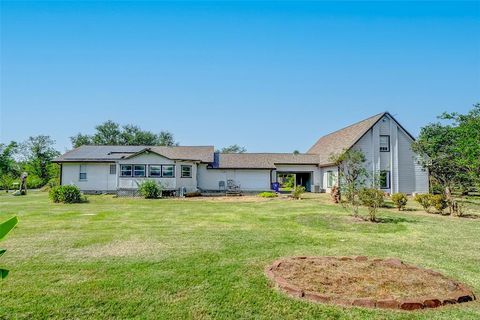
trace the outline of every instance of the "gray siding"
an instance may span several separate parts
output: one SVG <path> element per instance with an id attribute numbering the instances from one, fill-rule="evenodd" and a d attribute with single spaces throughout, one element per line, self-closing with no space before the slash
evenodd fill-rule
<path id="1" fill-rule="evenodd" d="M 415 154 L 411 149 L 412 138 L 392 119 L 388 116 L 385 116 L 364 135 L 352 148 L 363 152 L 366 158 L 365 166 L 371 177 L 377 176 L 380 170 L 386 170 L 390 171 L 390 189 L 384 190 L 391 193 L 402 192 L 409 194 L 416 193 L 424 193 L 428 192 L 428 173 L 422 169 L 416 158 Z M 379 140 L 381 135 L 390 135 L 390 152 L 380 152 Z"/>

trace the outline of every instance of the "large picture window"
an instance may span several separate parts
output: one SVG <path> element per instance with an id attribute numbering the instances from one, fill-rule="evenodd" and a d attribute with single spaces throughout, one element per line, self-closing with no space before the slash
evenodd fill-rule
<path id="1" fill-rule="evenodd" d="M 192 176 L 192 166 L 188 165 L 182 165 L 181 168 L 181 177 L 184 178 L 191 178 Z"/>
<path id="2" fill-rule="evenodd" d="M 380 188 L 383 189 L 390 189 L 390 171 L 380 171 Z"/>
<path id="3" fill-rule="evenodd" d="M 162 177 L 165 178 L 173 178 L 175 176 L 174 171 L 175 166 L 173 165 L 162 165 Z"/>
<path id="4" fill-rule="evenodd" d="M 389 152 L 390 150 L 390 136 L 388 135 L 380 135 L 380 151 L 383 152 Z"/>
<path id="5" fill-rule="evenodd" d="M 120 165 L 120 177 L 141 177 L 164 178 L 171 178 L 175 177 L 175 165 L 147 165 L 141 165 L 134 164 L 130 165 Z M 191 174 L 191 167 L 190 169 L 190 176 Z"/>
<path id="6" fill-rule="evenodd" d="M 132 175 L 132 165 L 121 165 L 120 168 L 120 172 L 122 177 L 131 177 Z"/>
<path id="7" fill-rule="evenodd" d="M 161 165 L 150 165 L 149 168 L 149 176 L 152 177 L 157 177 L 157 178 L 161 177 Z"/>
<path id="8" fill-rule="evenodd" d="M 133 172 L 135 177 L 145 177 L 145 165 L 134 165 L 134 172 Z"/>

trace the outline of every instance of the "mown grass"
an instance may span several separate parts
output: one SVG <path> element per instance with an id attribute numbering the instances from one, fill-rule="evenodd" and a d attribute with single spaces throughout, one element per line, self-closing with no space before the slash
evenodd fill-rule
<path id="1" fill-rule="evenodd" d="M 10 276 L 0 283 L 0 318 L 39 319 L 47 318 L 68 319 L 131 319 L 402 319 L 480 319 L 480 302 L 476 302 L 416 312 L 408 312 L 339 307 L 306 302 L 290 298 L 272 288 L 264 274 L 264 267 L 279 257 L 297 255 L 365 255 L 375 257 L 397 257 L 408 262 L 437 270 L 472 287 L 478 296 L 480 292 L 480 220 L 425 214 L 410 202 L 409 211 L 398 212 L 393 209 L 384 209 L 379 212 L 385 223 L 356 222 L 340 207 L 331 204 L 325 195 L 307 195 L 308 199 L 297 201 L 282 199 L 241 198 L 227 201 L 203 199 L 177 200 L 152 200 L 117 198 L 109 196 L 89 196 L 89 203 L 68 205 L 50 203 L 45 192 L 31 192 L 23 198 L 0 194 L 0 220 L 15 214 L 19 216 L 20 224 L 0 246 L 9 250 L 0 260 L 2 266 L 10 269 Z"/>

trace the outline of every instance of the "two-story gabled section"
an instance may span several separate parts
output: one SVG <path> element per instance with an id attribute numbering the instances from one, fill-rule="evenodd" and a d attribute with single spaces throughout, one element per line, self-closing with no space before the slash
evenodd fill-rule
<path id="1" fill-rule="evenodd" d="M 417 193 L 427 193 L 429 189 L 429 180 L 428 173 L 420 164 L 416 155 L 412 150 L 411 145 L 415 141 L 414 137 L 399 124 L 390 113 L 384 112 L 327 135 L 322 137 L 309 149 L 307 153 L 319 155 L 319 165 L 322 172 L 324 188 L 329 191 L 331 187 L 337 183 L 337 167 L 331 163 L 331 155 L 340 153 L 345 150 L 353 149 L 361 151 L 366 157 L 365 167 L 371 179 L 377 176 L 379 187 L 387 193 L 403 192 L 408 194 Z"/>

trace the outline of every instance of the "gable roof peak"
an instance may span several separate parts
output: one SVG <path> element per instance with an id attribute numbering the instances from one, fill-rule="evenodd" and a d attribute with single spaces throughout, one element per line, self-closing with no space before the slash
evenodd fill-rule
<path id="1" fill-rule="evenodd" d="M 389 113 L 385 111 L 338 130 L 321 137 L 307 152 L 311 154 L 318 154 L 320 159 L 319 160 L 320 165 L 327 165 L 331 164 L 330 157 L 332 154 L 336 154 L 350 148 L 372 127 L 382 118 Z"/>

